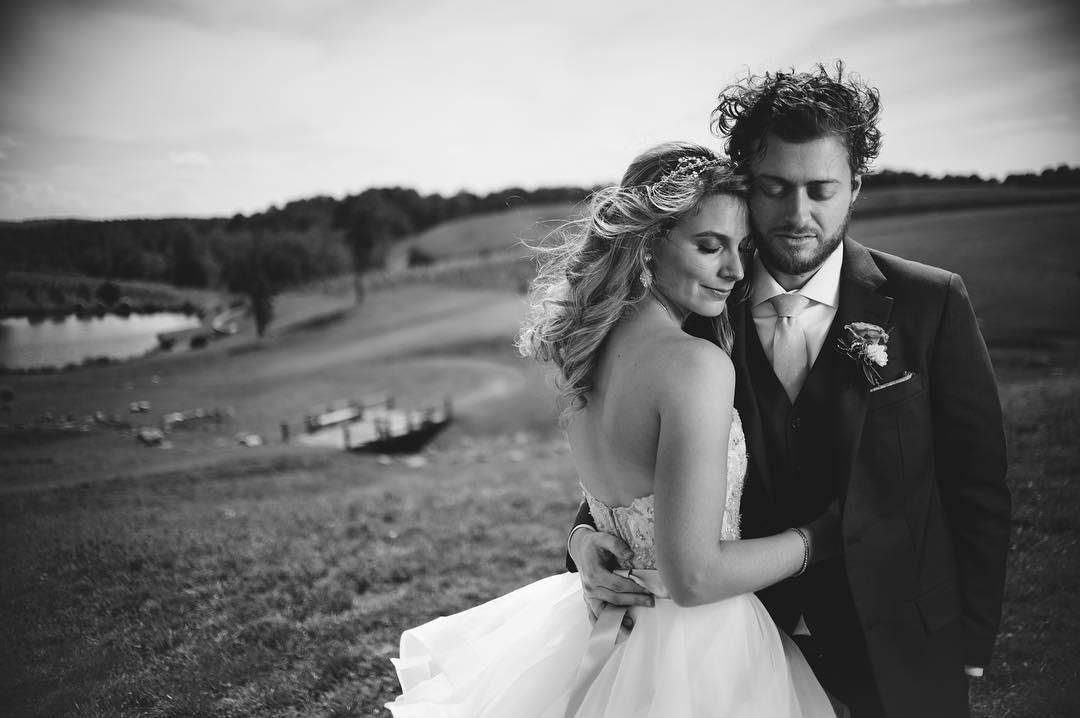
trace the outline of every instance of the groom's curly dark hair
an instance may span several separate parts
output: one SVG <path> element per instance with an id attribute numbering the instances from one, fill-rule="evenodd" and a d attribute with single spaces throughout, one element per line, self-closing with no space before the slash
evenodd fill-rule
<path id="1" fill-rule="evenodd" d="M 761 75 L 748 74 L 745 79 L 722 90 L 716 107 L 711 116 L 711 129 L 716 136 L 726 139 L 726 152 L 739 166 L 745 166 L 765 150 L 765 137 L 770 134 L 789 142 L 801 142 L 832 135 L 839 136 L 846 144 L 852 175 L 866 173 L 879 152 L 882 140 L 877 124 L 881 109 L 878 89 L 867 86 L 857 75 L 845 72 L 843 61 L 836 61 L 834 74 L 820 62 L 810 72 L 778 72 Z"/>

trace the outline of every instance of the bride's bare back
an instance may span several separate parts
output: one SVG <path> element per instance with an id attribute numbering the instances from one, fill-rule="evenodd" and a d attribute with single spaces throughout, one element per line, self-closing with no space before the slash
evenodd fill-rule
<path id="1" fill-rule="evenodd" d="M 627 506 L 636 498 L 652 494 L 660 433 L 660 404 L 665 385 L 671 383 L 672 357 L 687 351 L 720 352 L 717 348 L 684 333 L 661 305 L 647 300 L 641 303 L 633 314 L 620 321 L 611 332 L 601 353 L 586 408 L 574 416 L 568 428 L 571 451 L 581 482 L 594 497 L 611 506 Z"/>

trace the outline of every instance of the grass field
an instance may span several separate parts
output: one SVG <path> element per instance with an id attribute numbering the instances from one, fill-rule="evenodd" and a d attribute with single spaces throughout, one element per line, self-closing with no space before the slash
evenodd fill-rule
<path id="1" fill-rule="evenodd" d="M 129 434 L 109 428 L 83 433 L 0 431 L 0 609 L 5 629 L 0 648 L 0 705 L 5 715 L 52 716 L 374 716 L 395 693 L 390 658 L 401 630 L 443 613 L 457 611 L 561 568 L 565 530 L 577 504 L 576 477 L 554 422 L 553 402 L 540 371 L 514 358 L 509 343 L 521 311 L 520 299 L 510 292 L 427 286 L 380 291 L 354 311 L 346 295 L 288 297 L 276 334 L 260 344 L 244 336 L 214 344 L 203 353 L 168 355 L 63 375 L 5 377 L 18 395 L 9 423 L 29 421 L 43 412 L 122 411 L 130 400 L 149 399 L 156 412 L 227 403 L 235 407 L 234 423 L 179 435 L 172 450 L 139 448 Z M 1080 328 L 1075 320 L 1080 206 L 1055 205 L 859 220 L 853 234 L 869 245 L 962 272 L 991 345 L 1006 415 L 1015 517 L 1002 631 L 989 675 L 972 688 L 976 716 L 1073 716 L 1080 707 L 1080 486 L 1074 478 L 1080 462 Z M 278 421 L 322 400 L 381 388 L 420 398 L 447 393 L 465 397 L 455 426 L 414 464 L 279 445 L 246 450 L 231 445 L 234 430 L 257 430 L 274 437 Z"/>
<path id="2" fill-rule="evenodd" d="M 557 204 L 528 206 L 497 213 L 474 216 L 442 223 L 405 242 L 404 246 L 416 248 L 434 259 L 442 259 L 504 250 L 514 245 L 518 239 L 534 243 L 540 240 L 549 232 L 574 213 L 576 205 L 559 203 Z"/>

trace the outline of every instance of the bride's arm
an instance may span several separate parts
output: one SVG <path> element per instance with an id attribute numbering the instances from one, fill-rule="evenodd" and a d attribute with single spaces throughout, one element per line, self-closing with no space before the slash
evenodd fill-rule
<path id="1" fill-rule="evenodd" d="M 721 526 L 726 496 L 728 448 L 735 384 L 734 368 L 728 356 L 714 346 L 699 342 L 688 342 L 675 348 L 658 381 L 658 406 L 660 426 L 655 472 L 655 541 L 660 574 L 675 603 L 685 606 L 700 605 L 759 590 L 797 574 L 803 567 L 806 548 L 799 534 L 791 530 L 768 537 L 736 541 L 720 541 Z"/>

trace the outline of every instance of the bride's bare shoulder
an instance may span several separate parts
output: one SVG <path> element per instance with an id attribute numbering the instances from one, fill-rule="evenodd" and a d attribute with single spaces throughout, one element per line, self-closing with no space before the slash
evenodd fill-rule
<path id="1" fill-rule="evenodd" d="M 734 366 L 728 354 L 711 342 L 685 334 L 681 334 L 651 343 L 647 350 L 651 360 L 649 364 L 656 377 L 656 385 L 666 394 L 681 398 L 698 393 L 712 396 L 718 392 L 727 394 L 733 391 L 735 378 Z"/>

